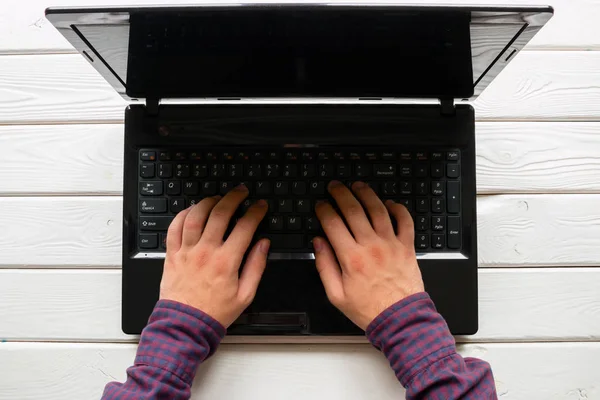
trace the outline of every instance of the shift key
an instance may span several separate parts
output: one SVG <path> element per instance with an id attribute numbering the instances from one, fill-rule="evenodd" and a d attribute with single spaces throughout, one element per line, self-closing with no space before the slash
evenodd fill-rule
<path id="1" fill-rule="evenodd" d="M 166 231 L 174 218 L 173 216 L 156 216 L 152 217 L 140 217 L 139 222 L 139 229 L 143 231 Z"/>

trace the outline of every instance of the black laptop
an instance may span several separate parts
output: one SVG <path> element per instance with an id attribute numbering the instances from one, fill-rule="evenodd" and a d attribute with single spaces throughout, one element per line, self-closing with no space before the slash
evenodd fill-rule
<path id="1" fill-rule="evenodd" d="M 315 268 L 311 238 L 322 232 L 313 210 L 316 200 L 329 198 L 325 186 L 331 180 L 368 182 L 383 199 L 394 199 L 409 208 L 415 223 L 415 245 L 426 288 L 454 334 L 474 334 L 478 328 L 475 144 L 475 111 L 470 104 L 546 22 L 553 15 L 551 7 L 462 7 L 369 5 L 250 5 L 220 6 L 47 9 L 47 17 L 99 73 L 131 104 L 125 110 L 125 133 L 123 205 L 122 326 L 124 333 L 140 334 L 158 298 L 168 226 L 178 212 L 208 196 L 223 194 L 244 181 L 251 192 L 240 213 L 259 197 L 269 200 L 269 212 L 256 236 L 272 239 L 269 262 L 254 302 L 228 330 L 235 335 L 348 336 L 363 333 L 329 303 Z"/>

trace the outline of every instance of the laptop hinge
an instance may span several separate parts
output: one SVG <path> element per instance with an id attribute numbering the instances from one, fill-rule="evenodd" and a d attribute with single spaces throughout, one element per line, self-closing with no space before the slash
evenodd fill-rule
<path id="1" fill-rule="evenodd" d="M 444 116 L 454 116 L 456 113 L 455 105 L 454 103 L 454 99 L 450 98 L 443 98 L 441 99 L 440 100 L 441 110 L 441 114 Z"/>
<path id="2" fill-rule="evenodd" d="M 146 101 L 146 112 L 148 116 L 156 117 L 158 116 L 160 100 L 158 99 L 151 98 L 147 98 Z"/>

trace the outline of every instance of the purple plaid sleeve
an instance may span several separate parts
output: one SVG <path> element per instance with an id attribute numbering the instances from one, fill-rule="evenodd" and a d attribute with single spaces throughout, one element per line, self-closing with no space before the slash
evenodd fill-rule
<path id="1" fill-rule="evenodd" d="M 193 380 L 199 364 L 213 354 L 227 331 L 220 323 L 201 311 L 189 306 L 174 301 L 160 300 L 156 305 L 147 325 L 141 336 L 134 365 L 127 370 L 127 381 L 123 384 L 111 381 L 105 388 L 102 400 L 154 399 L 189 399 Z"/>
<path id="2" fill-rule="evenodd" d="M 497 399 L 495 385 L 490 365 L 484 361 L 472 358 L 463 359 L 457 352 L 454 339 L 441 315 L 437 312 L 433 303 L 428 294 L 418 293 L 402 300 L 382 312 L 367 328 L 367 335 L 371 343 L 384 353 L 402 385 L 407 389 L 406 399 L 441 399 L 445 400 L 460 399 Z"/>

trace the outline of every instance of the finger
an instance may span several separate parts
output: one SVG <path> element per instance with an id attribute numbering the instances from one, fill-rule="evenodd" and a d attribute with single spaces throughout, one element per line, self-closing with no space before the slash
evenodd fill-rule
<path id="1" fill-rule="evenodd" d="M 386 206 L 392 216 L 396 219 L 397 223 L 397 233 L 396 237 L 406 246 L 414 246 L 414 225 L 412 217 L 405 206 L 402 205 L 391 200 L 386 201 Z"/>
<path id="2" fill-rule="evenodd" d="M 181 248 L 182 242 L 182 235 L 184 222 L 188 214 L 191 210 L 191 207 L 178 213 L 174 219 L 171 223 L 168 229 L 167 236 L 167 252 L 177 251 Z"/>
<path id="3" fill-rule="evenodd" d="M 329 203 L 324 201 L 321 201 L 316 204 L 315 212 L 326 235 L 338 255 L 345 250 L 357 245 L 355 240 L 350 233 L 341 218 Z"/>
<path id="4" fill-rule="evenodd" d="M 212 210 L 210 215 L 200 242 L 205 243 L 221 244 L 229 223 L 235 212 L 244 199 L 248 196 L 248 188 L 242 184 L 238 186 L 225 195 Z"/>
<path id="5" fill-rule="evenodd" d="M 352 188 L 358 198 L 367 210 L 373 227 L 377 234 L 383 237 L 392 237 L 395 235 L 389 213 L 386 207 L 373 190 L 366 184 L 362 182 L 355 182 L 352 186 Z"/>
<path id="6" fill-rule="evenodd" d="M 315 251 L 316 266 L 328 297 L 332 304 L 339 308 L 343 301 L 344 297 L 344 291 L 341 271 L 332 249 L 325 239 L 318 237 L 312 240 Z"/>
<path id="7" fill-rule="evenodd" d="M 188 246 L 188 247 L 196 245 L 200 239 L 209 215 L 214 206 L 219 202 L 221 196 L 216 196 L 203 199 L 197 204 L 190 208 L 190 210 L 186 217 L 183 225 L 182 246 Z"/>
<path id="8" fill-rule="evenodd" d="M 238 297 L 243 304 L 248 305 L 252 302 L 256 293 L 260 281 L 266 266 L 268 252 L 270 245 L 270 241 L 267 239 L 263 239 L 258 242 L 255 245 L 248 256 L 239 279 L 238 293 Z"/>
<path id="9" fill-rule="evenodd" d="M 257 229 L 267 212 L 268 206 L 266 200 L 259 200 L 258 202 L 251 206 L 245 214 L 236 224 L 233 230 L 227 239 L 224 245 L 231 254 L 237 254 L 241 260 L 241 259 L 248 248 Z"/>
<path id="10" fill-rule="evenodd" d="M 328 190 L 335 200 L 338 206 L 349 226 L 357 242 L 360 242 L 375 236 L 375 233 L 360 203 L 345 185 L 338 181 L 331 181 L 328 186 Z"/>

